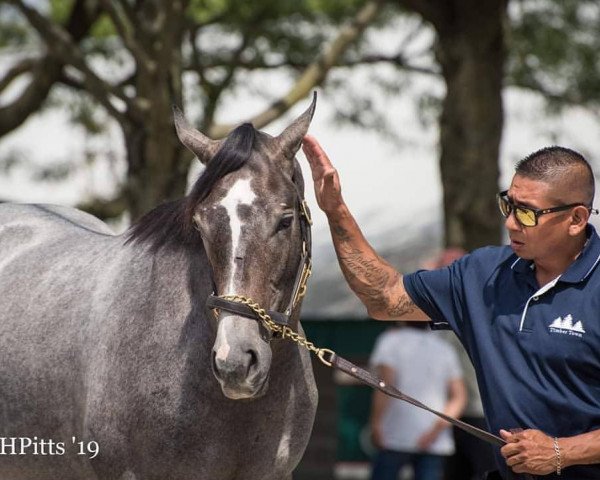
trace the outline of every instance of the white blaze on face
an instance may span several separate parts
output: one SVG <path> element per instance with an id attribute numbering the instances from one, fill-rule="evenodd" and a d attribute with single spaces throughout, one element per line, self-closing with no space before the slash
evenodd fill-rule
<path id="1" fill-rule="evenodd" d="M 216 359 L 224 361 L 226 361 L 230 350 L 231 349 L 228 343 L 226 338 L 222 338 L 220 344 L 216 352 Z M 222 335 L 225 336 L 225 333 Z"/>
<path id="2" fill-rule="evenodd" d="M 225 294 L 235 294 L 235 283 L 237 264 L 235 260 L 238 253 L 241 235 L 242 224 L 238 214 L 238 207 L 241 205 L 251 205 L 256 196 L 251 188 L 249 179 L 239 179 L 231 188 L 227 194 L 219 204 L 226 209 L 229 219 L 232 238 L 231 256 L 230 263 L 231 267 L 230 269 L 231 275 L 229 279 Z"/>

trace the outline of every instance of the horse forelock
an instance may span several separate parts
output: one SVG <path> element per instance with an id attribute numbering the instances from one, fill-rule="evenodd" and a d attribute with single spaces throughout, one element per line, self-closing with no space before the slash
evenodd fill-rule
<path id="1" fill-rule="evenodd" d="M 207 167 L 195 183 L 187 197 L 188 219 L 193 217 L 195 207 L 207 197 L 216 183 L 226 175 L 237 170 L 247 163 L 251 156 L 254 148 L 257 132 L 252 125 L 248 123 L 244 123 L 231 132 L 212 159 L 208 163 Z"/>
<path id="2" fill-rule="evenodd" d="M 231 132 L 195 183 L 187 196 L 181 199 L 161 204 L 146 214 L 131 227 L 126 237 L 126 243 L 150 243 L 152 252 L 156 252 L 165 246 L 194 247 L 201 246 L 202 242 L 199 234 L 194 227 L 193 218 L 197 207 L 210 193 L 216 183 L 226 175 L 239 169 L 246 164 L 252 155 L 257 132 L 251 124 L 246 123 L 241 125 Z"/>

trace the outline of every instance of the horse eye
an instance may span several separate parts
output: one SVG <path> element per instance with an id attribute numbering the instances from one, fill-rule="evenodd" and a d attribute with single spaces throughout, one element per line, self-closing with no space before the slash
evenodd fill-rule
<path id="1" fill-rule="evenodd" d="M 293 220 L 293 216 L 289 215 L 282 218 L 279 223 L 276 231 L 278 232 L 285 229 L 289 228 L 292 224 Z"/>

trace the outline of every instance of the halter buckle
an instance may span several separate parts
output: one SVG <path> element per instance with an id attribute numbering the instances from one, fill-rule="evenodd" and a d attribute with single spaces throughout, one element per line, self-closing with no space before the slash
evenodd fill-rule
<path id="1" fill-rule="evenodd" d="M 322 363 L 327 366 L 330 367 L 332 366 L 334 355 L 335 357 L 335 352 L 329 349 L 325 348 L 320 348 L 316 353 L 317 356 Z"/>
<path id="2" fill-rule="evenodd" d="M 301 213 L 306 219 L 309 225 L 312 227 L 313 223 L 310 211 L 308 204 L 306 200 L 302 200 L 300 205 L 300 209 Z"/>
<path id="3" fill-rule="evenodd" d="M 307 287 L 307 283 L 310 276 L 312 272 L 311 267 L 311 262 L 308 258 L 303 265 L 302 273 L 301 274 L 300 279 L 297 290 L 296 290 L 292 304 L 292 308 L 295 308 L 299 301 L 306 295 Z"/>

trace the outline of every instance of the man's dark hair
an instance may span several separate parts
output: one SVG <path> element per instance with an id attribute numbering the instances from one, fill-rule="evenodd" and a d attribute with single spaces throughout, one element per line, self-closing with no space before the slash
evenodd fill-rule
<path id="1" fill-rule="evenodd" d="M 517 163 L 515 167 L 516 174 L 534 180 L 557 184 L 571 183 L 575 189 L 583 194 L 582 201 L 591 207 L 593 202 L 595 191 L 594 174 L 590 165 L 583 155 L 569 148 L 557 146 L 549 146 L 532 153 Z"/>

